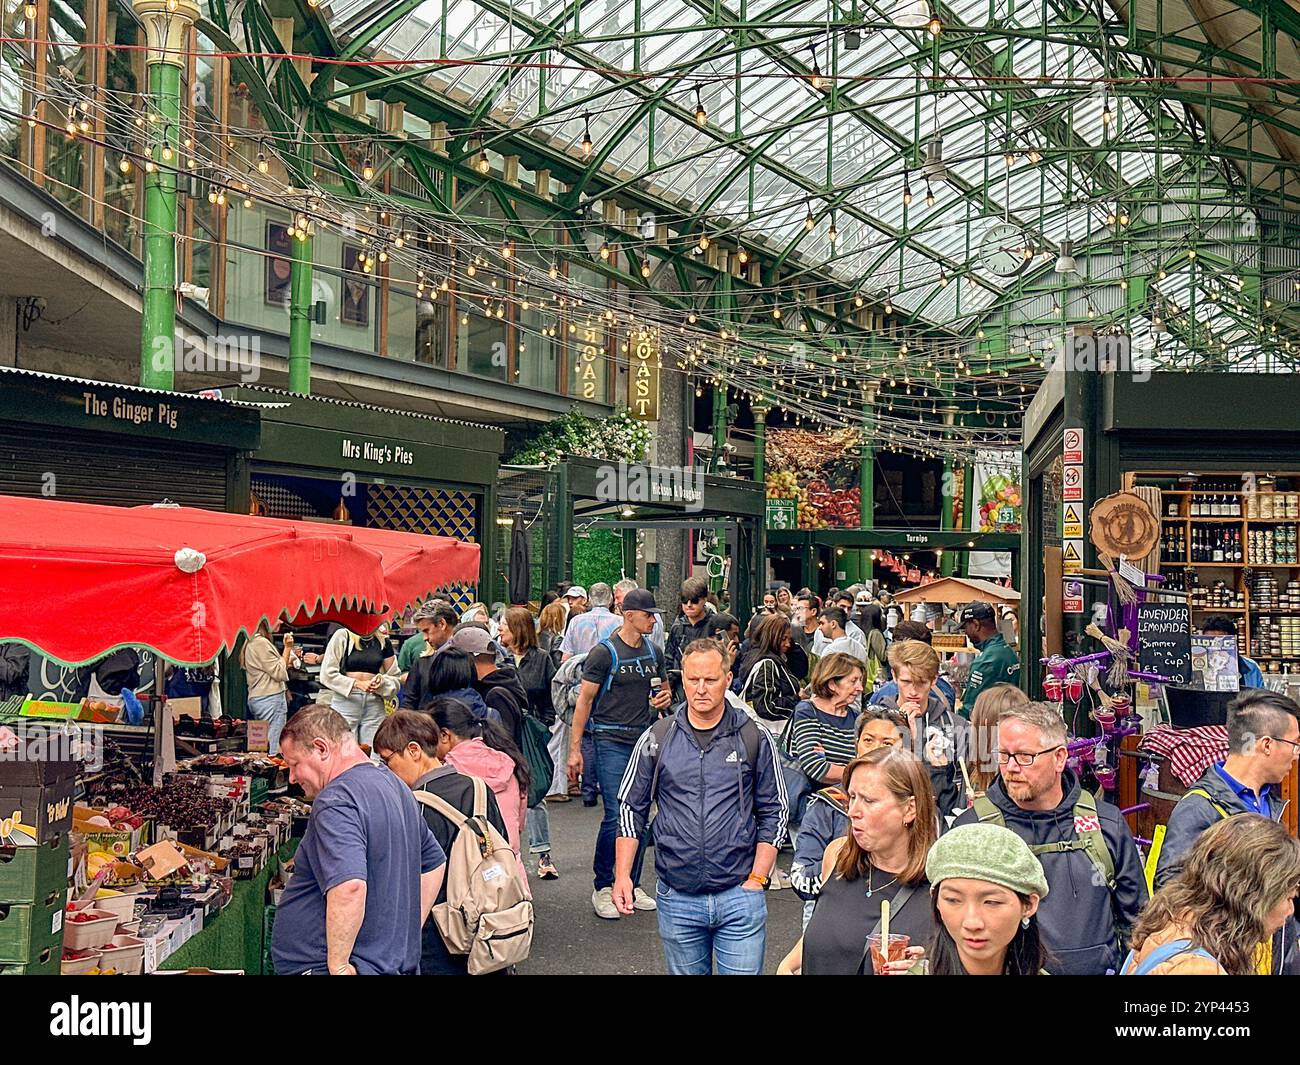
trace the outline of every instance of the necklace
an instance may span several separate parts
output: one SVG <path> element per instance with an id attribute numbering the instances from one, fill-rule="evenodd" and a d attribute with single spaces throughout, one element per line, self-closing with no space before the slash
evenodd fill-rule
<path id="1" fill-rule="evenodd" d="M 866 898 L 871 898 L 876 890 L 883 890 L 888 887 L 897 882 L 898 876 L 896 875 L 886 883 L 881 885 L 880 889 L 874 889 L 872 883 L 872 875 L 874 871 L 874 867 L 869 864 L 868 871 L 868 882 L 866 894 Z"/>

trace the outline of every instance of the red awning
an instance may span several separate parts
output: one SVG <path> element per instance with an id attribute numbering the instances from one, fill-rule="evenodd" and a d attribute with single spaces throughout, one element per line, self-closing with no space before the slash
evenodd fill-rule
<path id="1" fill-rule="evenodd" d="M 120 508 L 0 495 L 0 641 L 19 640 L 70 666 L 89 662 L 120 646 L 146 647 L 181 665 L 201 665 L 232 646 L 240 631 L 251 631 L 261 618 L 275 619 L 286 613 L 297 621 L 336 620 L 364 631 L 440 586 L 478 581 L 479 547 L 448 538 L 170 507 Z"/>

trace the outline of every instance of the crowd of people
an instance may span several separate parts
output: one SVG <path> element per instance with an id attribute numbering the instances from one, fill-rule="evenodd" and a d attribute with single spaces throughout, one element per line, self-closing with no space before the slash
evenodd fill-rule
<path id="1" fill-rule="evenodd" d="M 277 920 L 274 951 L 278 972 L 476 972 L 435 916 L 468 888 L 456 861 L 458 834 L 473 829 L 512 856 L 501 872 L 529 898 L 529 879 L 556 879 L 547 806 L 577 800 L 603 809 L 592 839 L 592 912 L 606 922 L 653 911 L 669 973 L 762 973 L 768 952 L 767 891 L 788 886 L 803 900 L 803 936 L 780 945 L 779 973 L 1050 975 L 1300 972 L 1293 901 L 1300 887 L 1300 846 L 1278 823 L 1283 807 L 1277 791 L 1300 751 L 1300 706 L 1271 690 L 1246 690 L 1229 708 L 1229 757 L 1211 768 L 1174 808 L 1149 896 L 1138 848 L 1118 808 L 1088 791 L 1068 765 L 1067 728 L 1057 705 L 1033 702 L 1015 685 L 1020 665 L 993 608 L 972 603 L 953 618 L 978 651 L 967 672 L 952 669 L 931 644 L 936 618 L 906 617 L 887 597 L 854 587 L 827 598 L 777 588 L 743 624 L 696 577 L 682 583 L 676 617 L 667 622 L 652 593 L 631 582 L 557 588 L 534 608 L 456 610 L 447 599 L 433 598 L 415 612 L 416 634 L 395 649 L 384 631 L 364 637 L 340 629 L 328 639 L 320 669 L 329 698 L 279 723 L 273 734 L 294 778 L 316 802 Z M 263 628 L 245 651 L 251 713 L 274 720 L 295 652 Z M 522 926 L 488 945 L 505 957 Z M 643 872 L 653 852 L 653 889 Z"/>

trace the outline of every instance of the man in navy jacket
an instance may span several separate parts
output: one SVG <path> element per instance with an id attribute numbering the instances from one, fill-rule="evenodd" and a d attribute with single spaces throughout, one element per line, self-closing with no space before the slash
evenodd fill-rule
<path id="1" fill-rule="evenodd" d="M 743 974 L 762 973 L 766 927 L 765 890 L 786 830 L 788 806 L 775 743 L 770 733 L 724 699 L 731 678 L 724 650 L 713 640 L 692 641 L 681 656 L 686 702 L 672 716 L 651 726 L 639 739 L 619 790 L 619 832 L 613 900 L 621 913 L 631 914 L 634 902 L 631 868 L 652 804 L 659 806 L 654 831 L 658 924 L 669 974 L 712 974 Z"/>

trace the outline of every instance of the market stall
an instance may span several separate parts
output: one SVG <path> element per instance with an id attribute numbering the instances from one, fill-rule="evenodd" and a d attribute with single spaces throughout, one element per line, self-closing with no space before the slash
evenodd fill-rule
<path id="1" fill-rule="evenodd" d="M 266 888 L 304 822 L 305 808 L 281 794 L 288 783 L 284 763 L 255 751 L 254 730 L 214 729 L 206 753 L 176 762 L 170 741 L 173 714 L 159 684 L 152 693 L 122 693 L 122 706 L 95 699 L 65 705 L 15 697 L 0 708 L 0 808 L 7 812 L 0 824 L 0 972 L 152 971 L 171 955 L 212 958 L 215 967 L 259 971 Z M 479 547 L 442 539 L 165 507 L 117 508 L 0 496 L 0 584 L 25 591 L 0 603 L 0 643 L 23 643 L 67 664 L 90 663 L 123 648 L 146 648 L 166 662 L 192 667 L 212 660 L 263 619 L 332 620 L 364 632 L 435 588 L 476 577 Z M 108 730 L 126 727 L 145 730 L 153 736 L 153 766 L 116 755 Z M 134 726 L 115 724 L 135 703 L 141 720 Z M 70 880 L 84 888 L 65 908 Z"/>

